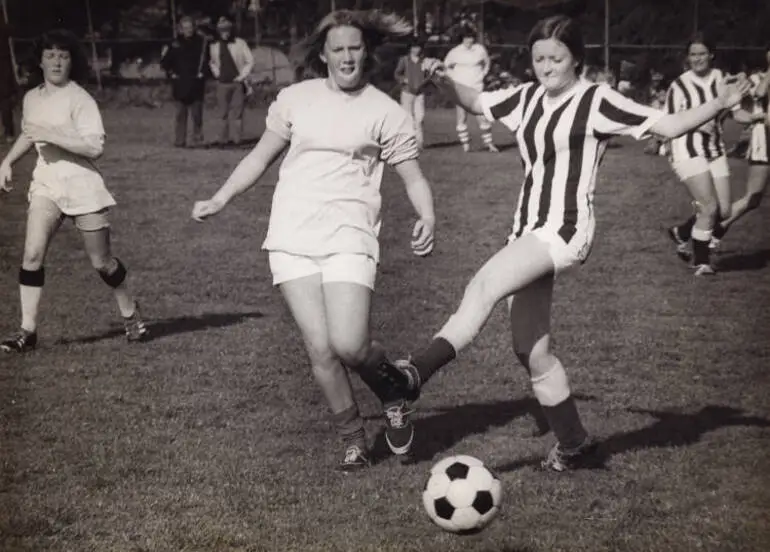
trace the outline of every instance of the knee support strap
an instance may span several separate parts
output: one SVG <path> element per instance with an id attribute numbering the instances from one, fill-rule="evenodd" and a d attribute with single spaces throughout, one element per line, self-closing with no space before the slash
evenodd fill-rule
<path id="1" fill-rule="evenodd" d="M 99 274 L 103 281 L 109 286 L 116 289 L 119 286 L 125 281 L 127 274 L 127 269 L 118 258 L 114 258 L 116 265 L 115 269 L 111 272 L 107 272 L 106 270 L 98 270 Z"/>
<path id="2" fill-rule="evenodd" d="M 45 272 L 43 267 L 39 268 L 39 269 L 32 271 L 21 268 L 19 271 L 19 284 L 22 285 L 32 287 L 43 287 L 45 280 Z"/>

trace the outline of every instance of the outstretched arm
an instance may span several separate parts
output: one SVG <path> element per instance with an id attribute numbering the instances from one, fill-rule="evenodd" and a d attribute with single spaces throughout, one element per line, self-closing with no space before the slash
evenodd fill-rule
<path id="1" fill-rule="evenodd" d="M 452 102 L 473 114 L 479 115 L 483 114 L 483 108 L 479 97 L 481 93 L 474 89 L 456 82 L 447 75 L 445 67 L 439 60 L 429 59 L 424 63 L 424 67 L 431 80 Z"/>
<path id="2" fill-rule="evenodd" d="M 267 128 L 255 147 L 238 165 L 218 191 L 208 200 L 195 203 L 192 216 L 196 220 L 201 221 L 218 213 L 235 197 L 243 193 L 253 186 L 288 144 L 287 140 Z"/>
<path id="3" fill-rule="evenodd" d="M 676 138 L 716 117 L 725 109 L 729 109 L 740 102 L 743 97 L 749 92 L 751 85 L 744 75 L 733 82 L 723 86 L 719 96 L 713 100 L 691 109 L 674 113 L 668 113 L 662 117 L 650 128 L 650 132 L 667 139 Z"/>

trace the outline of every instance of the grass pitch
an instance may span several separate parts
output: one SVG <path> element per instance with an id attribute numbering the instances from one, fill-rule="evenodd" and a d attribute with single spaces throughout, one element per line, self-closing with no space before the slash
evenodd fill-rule
<path id="1" fill-rule="evenodd" d="M 198 225 L 188 217 L 194 200 L 205 198 L 219 186 L 246 151 L 184 150 L 171 148 L 172 111 L 128 108 L 105 111 L 109 150 L 99 163 L 119 204 L 112 214 L 115 252 L 125 262 L 155 339 L 139 346 L 126 345 L 111 294 L 91 268 L 74 228 L 63 226 L 49 253 L 38 351 L 22 357 L 0 356 L 0 551 L 187 552 L 390 551 L 439 552 L 764 551 L 770 546 L 768 453 L 770 448 L 770 268 L 769 201 L 739 223 L 725 239 L 718 277 L 695 280 L 659 229 L 689 214 L 688 198 L 663 158 L 644 156 L 641 145 L 623 140 L 606 155 L 597 188 L 598 229 L 595 248 L 586 266 L 557 280 L 553 313 L 555 349 L 567 367 L 587 427 L 605 441 L 611 454 L 608 470 L 552 475 L 534 469 L 554 437 L 537 435 L 538 417 L 525 374 L 512 354 L 503 308 L 499 308 L 473 346 L 431 382 L 418 406 L 419 463 L 404 468 L 384 454 L 370 471 L 346 476 L 334 470 L 342 452 L 291 318 L 271 283 L 265 255 L 261 250 L 277 168 L 214 220 Z M 503 154 L 463 153 L 455 143 L 452 112 L 440 110 L 428 114 L 424 169 L 434 186 L 438 218 L 436 251 L 424 260 L 411 255 L 408 244 L 412 215 L 403 188 L 391 170 L 384 180 L 383 258 L 373 310 L 373 332 L 397 357 L 425 344 L 455 307 L 470 276 L 501 244 L 509 229 L 522 174 L 513 142 L 500 126 L 494 129 Z M 477 455 L 498 472 L 505 488 L 501 516 L 479 535 L 458 537 L 434 528 L 422 510 L 420 493 L 431 464 L 445 454 Z M 26 188 L 32 157 L 19 163 L 17 190 L 0 198 L 0 332 L 12 332 L 18 323 L 17 272 L 22 246 Z M 382 452 L 382 423 L 375 398 L 354 379 L 374 449 Z M 745 162 L 731 159 L 736 193 L 743 191 Z M 261 133 L 264 111 L 247 115 L 250 134 Z M 214 121 L 206 119 L 207 134 L 213 136 Z"/>

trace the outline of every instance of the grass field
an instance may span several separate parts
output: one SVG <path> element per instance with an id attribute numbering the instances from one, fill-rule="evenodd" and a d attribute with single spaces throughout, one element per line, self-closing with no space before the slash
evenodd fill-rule
<path id="1" fill-rule="evenodd" d="M 385 454 L 376 399 L 355 381 L 378 461 L 369 472 L 345 475 L 334 470 L 342 452 L 292 321 L 270 279 L 265 254 L 258 249 L 265 232 L 276 169 L 212 222 L 197 225 L 188 218 L 193 201 L 214 192 L 245 151 L 179 150 L 171 147 L 171 110 L 105 110 L 109 149 L 100 164 L 120 205 L 113 211 L 114 249 L 127 266 L 155 339 L 143 345 L 127 346 L 110 293 L 91 268 L 74 228 L 64 226 L 49 253 L 38 350 L 24 357 L 0 356 L 0 551 L 146 552 L 291 551 L 495 552 L 708 551 L 763 552 L 770 549 L 770 265 L 770 201 L 738 224 L 726 238 L 716 279 L 694 279 L 658 228 L 689 214 L 688 199 L 663 158 L 644 156 L 640 144 L 622 141 L 607 153 L 597 188 L 598 233 L 589 263 L 557 281 L 554 311 L 554 346 L 569 371 L 585 424 L 603 440 L 611 454 L 607 470 L 552 475 L 535 468 L 554 440 L 552 435 L 536 436 L 537 414 L 526 375 L 513 357 L 502 307 L 473 345 L 431 383 L 417 406 L 418 464 L 403 467 Z M 407 246 L 412 217 L 403 189 L 391 171 L 384 181 L 383 257 L 373 315 L 373 333 L 398 357 L 425 344 L 457 304 L 469 276 L 499 247 L 510 226 L 521 174 L 517 153 L 502 128 L 495 129 L 503 154 L 462 153 L 454 141 L 452 113 L 434 110 L 426 120 L 429 143 L 422 165 L 434 185 L 438 218 L 436 253 L 425 260 L 414 257 Z M 432 462 L 454 453 L 476 455 L 498 471 L 505 489 L 501 516 L 480 534 L 458 538 L 433 526 L 421 508 L 421 489 Z M 16 191 L 0 198 L 0 333 L 14 332 L 18 323 L 17 274 L 22 244 L 26 184 L 33 158 L 20 162 Z M 736 192 L 741 192 L 746 164 L 731 159 Z M 249 130 L 257 136 L 264 113 L 249 112 Z"/>

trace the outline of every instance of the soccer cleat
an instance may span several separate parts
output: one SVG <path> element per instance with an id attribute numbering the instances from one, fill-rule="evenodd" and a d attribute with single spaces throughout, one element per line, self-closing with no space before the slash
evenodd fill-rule
<path id="1" fill-rule="evenodd" d="M 500 150 L 493 144 L 488 144 L 487 147 L 488 151 L 492 153 L 499 153 Z"/>
<path id="2" fill-rule="evenodd" d="M 548 471 L 562 472 L 579 469 L 592 469 L 603 468 L 606 460 L 601 452 L 600 443 L 589 436 L 585 440 L 581 445 L 572 450 L 566 450 L 561 447 L 558 442 L 552 447 L 547 456 L 541 463 L 541 468 Z"/>
<path id="3" fill-rule="evenodd" d="M 401 397 L 409 401 L 416 401 L 419 397 L 422 383 L 419 372 L 410 359 L 402 359 L 392 362 L 393 367 L 403 374 L 404 378 L 400 392 Z"/>
<path id="4" fill-rule="evenodd" d="M 721 246 L 721 240 L 718 238 L 712 236 L 709 243 L 709 248 L 712 253 L 717 253 L 719 250 Z"/>
<path id="5" fill-rule="evenodd" d="M 470 145 L 466 143 L 467 144 L 462 144 L 462 148 L 465 153 L 470 152 Z"/>
<path id="6" fill-rule="evenodd" d="M 398 456 L 406 456 L 410 453 L 414 435 L 414 427 L 408 416 L 414 411 L 408 409 L 407 401 L 401 400 L 395 403 L 390 403 L 385 406 L 384 412 L 386 419 L 386 428 L 385 435 L 386 441 L 392 453 Z"/>
<path id="7" fill-rule="evenodd" d="M 150 337 L 150 333 L 141 317 L 138 303 L 136 303 L 134 313 L 129 317 L 123 317 L 126 335 L 128 342 L 140 342 L 145 341 Z"/>
<path id="8" fill-rule="evenodd" d="M 34 350 L 37 344 L 37 334 L 34 332 L 29 332 L 22 329 L 16 334 L 5 340 L 0 343 L 0 350 L 6 353 L 10 353 L 14 352 L 18 353 L 22 353 Z"/>
<path id="9" fill-rule="evenodd" d="M 713 267 L 709 264 L 700 264 L 693 267 L 695 276 L 713 276 L 717 274 Z"/>
<path id="10" fill-rule="evenodd" d="M 679 235 L 678 228 L 675 226 L 666 229 L 666 232 L 670 239 L 675 243 L 676 247 L 676 253 L 679 258 L 687 262 L 691 257 L 687 241 L 682 239 Z"/>
<path id="11" fill-rule="evenodd" d="M 339 466 L 339 469 L 344 472 L 354 472 L 369 467 L 371 464 L 369 459 L 365 450 L 358 445 L 350 445 L 346 450 L 345 455 Z"/>

